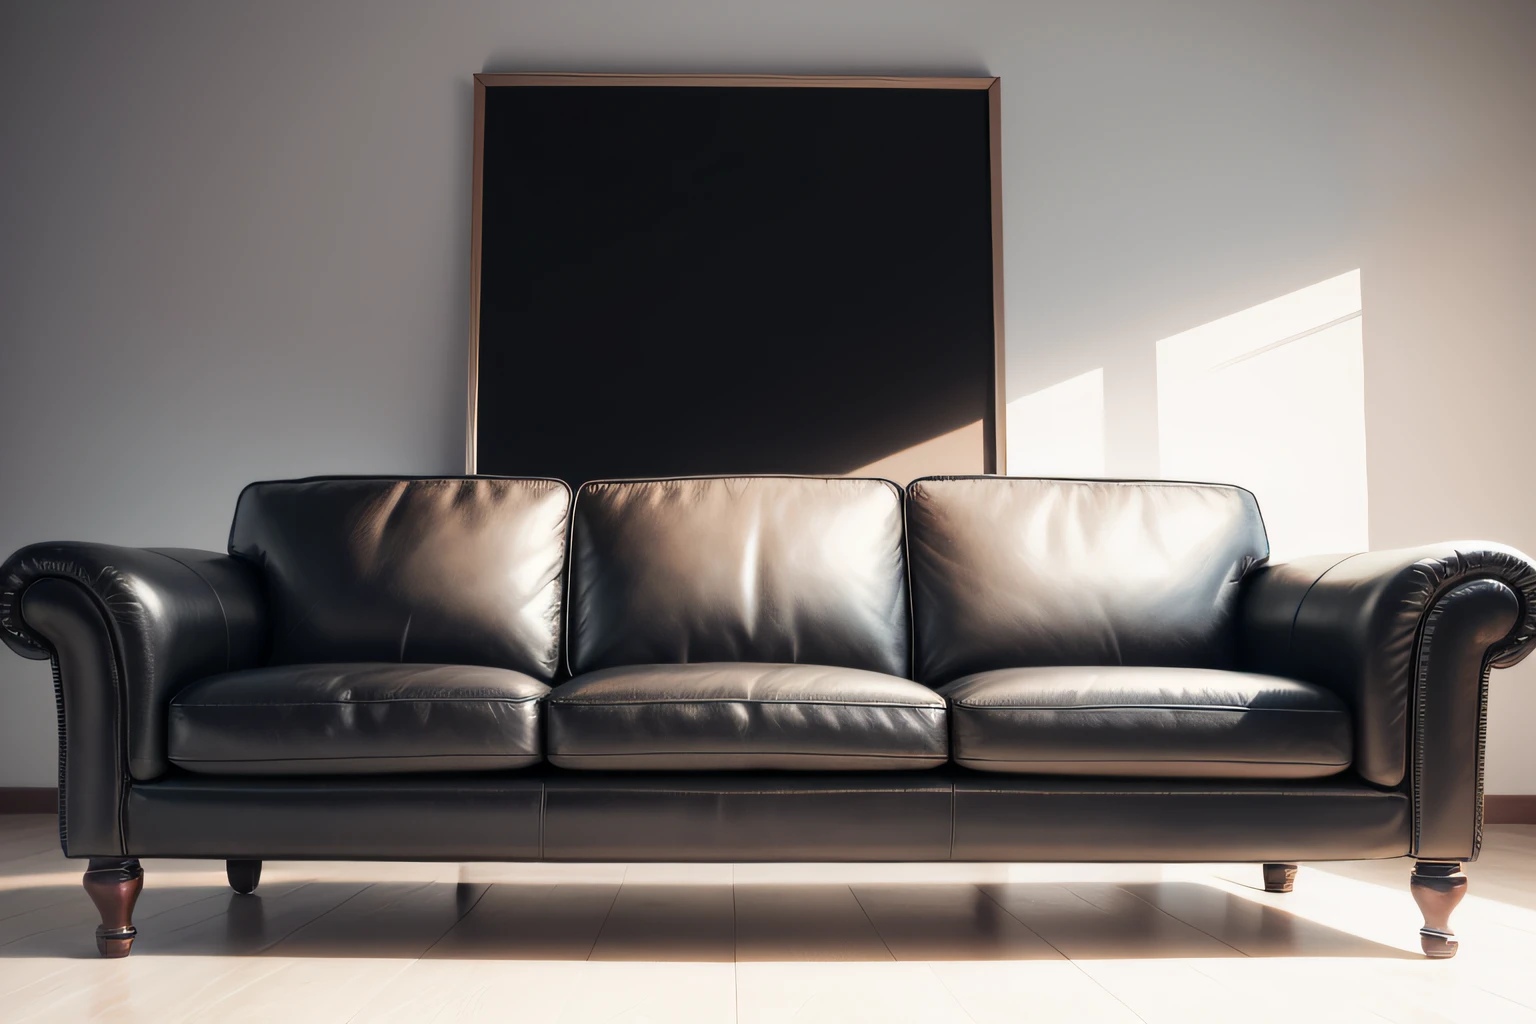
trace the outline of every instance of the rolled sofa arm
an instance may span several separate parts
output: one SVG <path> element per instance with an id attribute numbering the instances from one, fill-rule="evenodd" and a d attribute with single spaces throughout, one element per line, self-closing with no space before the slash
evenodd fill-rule
<path id="1" fill-rule="evenodd" d="M 1409 778 L 1414 807 L 1413 855 L 1428 859 L 1471 859 L 1480 845 L 1488 670 L 1513 665 L 1529 653 L 1536 638 L 1536 567 L 1516 549 L 1484 542 L 1454 542 L 1415 548 L 1303 559 L 1257 568 L 1246 581 L 1240 612 L 1242 657 L 1247 669 L 1306 680 L 1328 687 L 1348 702 L 1355 716 L 1355 767 L 1365 781 L 1394 788 Z"/>
<path id="2" fill-rule="evenodd" d="M 70 856 L 122 856 L 121 798 L 128 779 L 151 780 L 166 771 L 165 726 L 169 701 L 180 688 L 208 675 L 255 666 L 264 660 L 268 641 L 267 611 L 259 574 L 253 565 L 220 553 L 185 549 L 138 549 L 86 543 L 48 543 L 24 547 L 0 566 L 0 639 L 25 658 L 52 658 L 59 718 L 61 839 Z"/>

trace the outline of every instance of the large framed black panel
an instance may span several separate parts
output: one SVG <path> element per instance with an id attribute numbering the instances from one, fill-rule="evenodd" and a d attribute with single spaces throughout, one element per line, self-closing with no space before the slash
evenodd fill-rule
<path id="1" fill-rule="evenodd" d="M 788 76 L 484 75 L 477 75 L 468 471 L 551 476 L 568 480 L 746 473 L 919 475 L 995 471 L 1001 462 L 1001 229 L 997 79 L 808 78 Z"/>

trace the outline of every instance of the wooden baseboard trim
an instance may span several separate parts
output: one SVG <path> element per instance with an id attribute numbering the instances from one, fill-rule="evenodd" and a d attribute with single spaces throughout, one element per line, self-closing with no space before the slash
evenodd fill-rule
<path id="1" fill-rule="evenodd" d="M 0 814 L 21 814 L 56 813 L 58 806 L 57 789 L 50 787 L 0 787 Z"/>
<path id="2" fill-rule="evenodd" d="M 1484 801 L 1484 820 L 1486 824 L 1536 824 L 1536 795 L 1486 795 Z"/>

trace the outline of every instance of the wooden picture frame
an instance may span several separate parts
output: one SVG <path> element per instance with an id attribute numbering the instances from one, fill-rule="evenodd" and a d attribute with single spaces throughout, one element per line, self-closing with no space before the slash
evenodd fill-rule
<path id="1" fill-rule="evenodd" d="M 465 473 L 477 473 L 481 335 L 484 174 L 487 90 L 531 86 L 592 87 L 723 87 L 978 90 L 987 92 L 991 208 L 993 357 L 990 397 L 982 425 L 984 473 L 1000 473 L 1006 467 L 1004 288 L 1003 272 L 1000 79 L 995 77 L 934 77 L 723 74 L 520 73 L 482 73 L 474 75 L 474 104 L 469 357 Z"/>

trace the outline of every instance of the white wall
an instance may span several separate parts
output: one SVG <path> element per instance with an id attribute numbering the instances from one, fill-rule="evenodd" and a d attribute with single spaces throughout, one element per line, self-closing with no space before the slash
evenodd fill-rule
<path id="1" fill-rule="evenodd" d="M 760 71 L 1002 75 L 1010 398 L 1104 368 L 1106 472 L 1157 473 L 1156 341 L 1358 267 L 1364 291 L 1370 529 L 1374 547 L 1482 535 L 1536 551 L 1536 505 L 1525 411 L 1536 309 L 1536 6 L 1522 1 L 1416 5 L 1404 2 L 901 2 L 894 0 L 451 2 L 76 3 L 27 0 L 0 5 L 0 511 L 0 550 L 55 537 L 221 547 L 238 486 L 253 478 L 325 472 L 453 472 L 461 467 L 467 291 L 471 77 L 478 70 Z M 46 666 L 0 657 L 0 786 L 53 784 L 52 702 Z M 1536 793 L 1536 667 L 1495 676 L 1490 791 Z"/>

